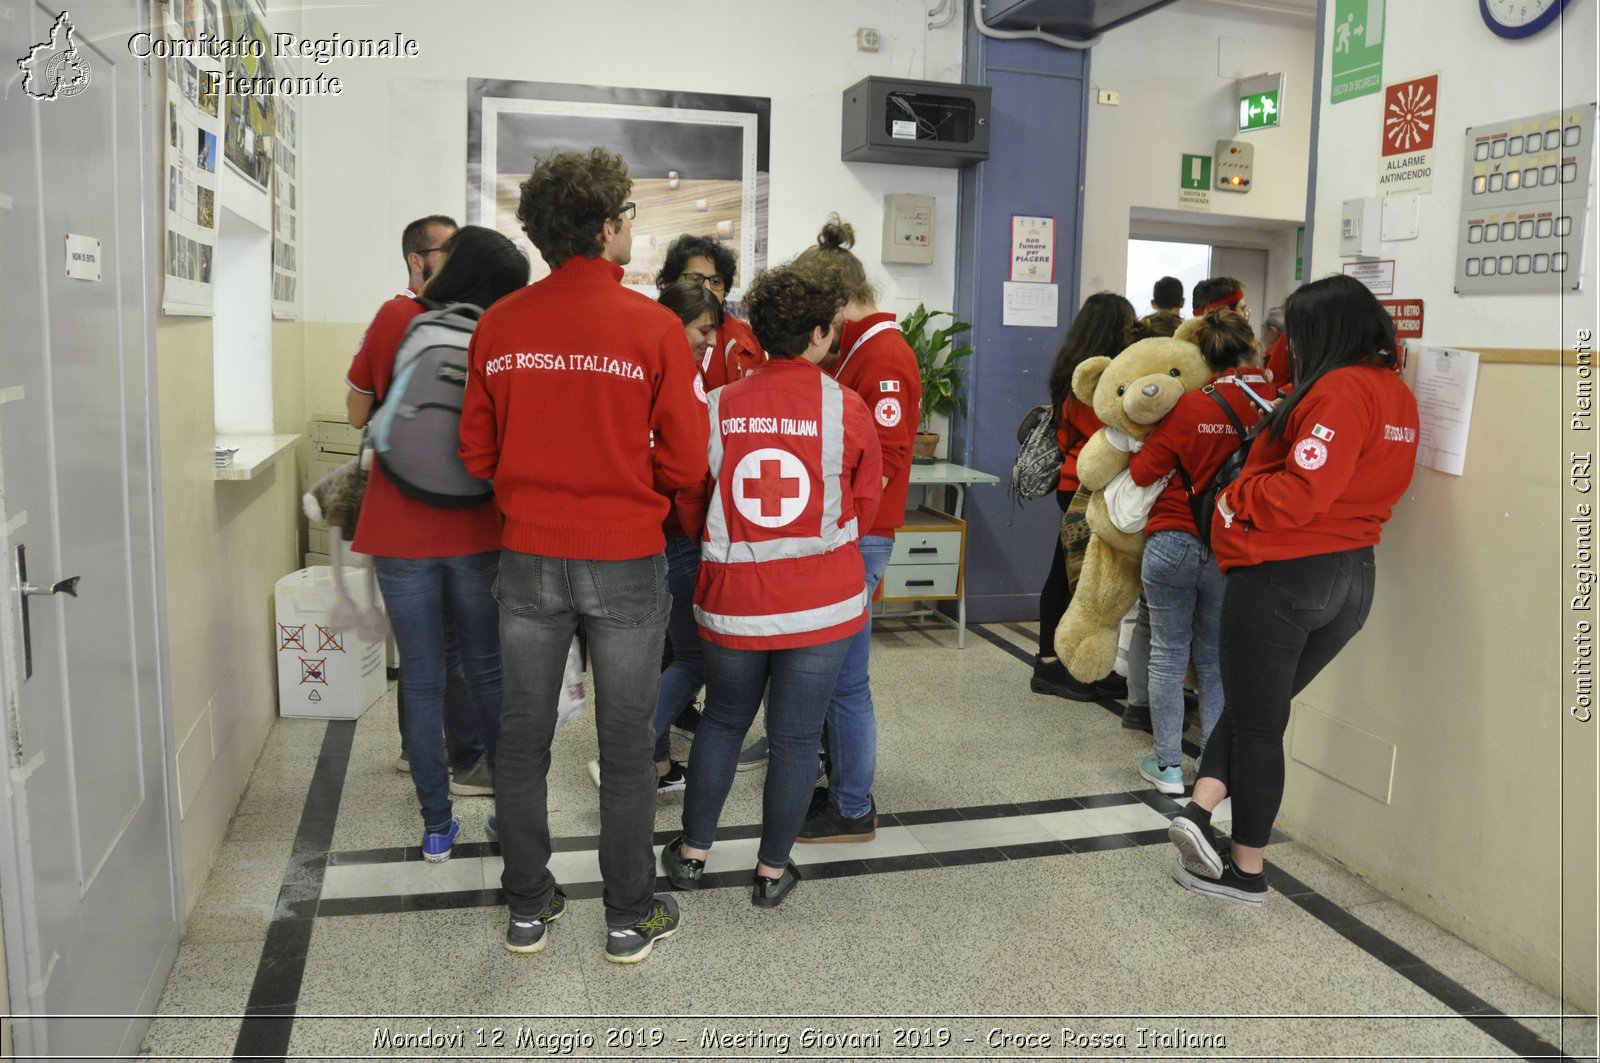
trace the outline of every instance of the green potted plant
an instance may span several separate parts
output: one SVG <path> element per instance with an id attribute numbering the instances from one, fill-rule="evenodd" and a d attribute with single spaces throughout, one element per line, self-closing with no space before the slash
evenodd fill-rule
<path id="1" fill-rule="evenodd" d="M 969 345 L 955 347 L 955 337 L 972 328 L 971 324 L 957 320 L 952 312 L 931 311 L 921 304 L 907 315 L 899 322 L 902 333 L 915 354 L 920 371 L 922 395 L 921 417 L 913 451 L 913 462 L 933 463 L 940 436 L 928 430 L 934 414 L 950 417 L 956 410 L 965 413 L 966 405 L 961 386 L 964 367 L 961 360 L 971 356 L 975 350 Z M 941 317 L 951 318 L 950 323 L 942 328 L 930 328 Z"/>

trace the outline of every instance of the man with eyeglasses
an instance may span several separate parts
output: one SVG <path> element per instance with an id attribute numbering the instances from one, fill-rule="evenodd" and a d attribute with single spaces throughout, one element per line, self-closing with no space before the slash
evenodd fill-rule
<path id="1" fill-rule="evenodd" d="M 712 237 L 683 234 L 674 240 L 667 250 L 663 266 L 656 279 L 658 289 L 663 291 L 677 280 L 689 280 L 701 284 L 724 304 L 736 274 L 737 260 L 733 251 L 720 241 Z M 746 375 L 766 361 L 766 354 L 747 323 L 725 312 L 717 333 L 716 343 L 708 350 L 695 352 L 701 372 L 703 387 L 707 392 Z"/>
<path id="2" fill-rule="evenodd" d="M 694 364 L 682 324 L 674 312 L 621 284 L 633 243 L 632 181 L 620 156 L 600 148 L 541 157 L 522 186 L 517 219 L 552 270 L 547 277 L 494 303 L 481 317 L 471 341 L 459 450 L 468 473 L 491 480 L 505 521 L 496 597 L 500 605 L 503 697 L 493 820 L 505 860 L 502 881 L 510 916 L 504 947 L 519 954 L 540 952 L 567 902 L 551 872 L 547 777 L 568 647 L 581 622 L 595 673 L 594 712 L 601 768 L 599 857 L 607 931 L 605 955 L 610 962 L 637 963 L 679 926 L 676 901 L 654 895 L 657 774 L 653 723 L 659 684 L 659 664 L 669 610 L 663 525 L 678 489 L 702 486 L 708 473 L 709 412 L 696 393 Z"/>

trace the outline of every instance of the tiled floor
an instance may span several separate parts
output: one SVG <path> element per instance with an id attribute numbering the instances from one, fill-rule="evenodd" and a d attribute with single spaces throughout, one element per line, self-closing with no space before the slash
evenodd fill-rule
<path id="1" fill-rule="evenodd" d="M 960 651 L 953 631 L 884 624 L 874 639 L 873 683 L 879 716 L 878 839 L 866 845 L 796 847 L 807 880 L 775 911 L 748 904 L 763 772 L 737 777 L 702 891 L 681 895 L 683 931 L 636 968 L 605 963 L 597 861 L 598 802 L 584 766 L 597 752 L 588 716 L 559 733 L 550 782 L 556 873 L 573 901 L 543 954 L 515 957 L 500 946 L 506 915 L 496 896 L 501 861 L 484 839 L 487 798 L 457 799 L 464 835 L 449 863 L 421 862 L 415 797 L 392 765 L 397 743 L 392 696 L 353 725 L 279 720 L 202 895 L 143 1050 L 151 1058 L 657 1058 L 661 1059 L 920 1058 L 1382 1058 L 1595 1057 L 1595 1021 L 1565 1017 L 1560 1002 L 1290 839 L 1270 848 L 1274 893 L 1266 909 L 1242 910 L 1186 893 L 1170 881 L 1165 825 L 1179 805 L 1144 785 L 1135 768 L 1149 737 L 1122 729 L 1109 708 L 1028 693 L 1029 628 L 1015 624 L 977 628 Z M 662 797 L 657 843 L 677 832 L 681 795 Z"/>

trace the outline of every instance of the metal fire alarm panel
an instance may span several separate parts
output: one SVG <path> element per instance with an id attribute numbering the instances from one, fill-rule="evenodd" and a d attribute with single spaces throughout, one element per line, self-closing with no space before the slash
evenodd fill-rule
<path id="1" fill-rule="evenodd" d="M 1585 245 L 1592 227 L 1586 217 L 1596 125 L 1596 104 L 1510 121 L 1477 125 L 1467 129 L 1456 260 L 1455 292 L 1473 294 L 1571 290 L 1579 288 Z"/>
<path id="2" fill-rule="evenodd" d="M 1240 193 L 1249 192 L 1253 182 L 1253 144 L 1246 141 L 1221 140 L 1216 143 L 1213 168 L 1215 188 L 1219 190 Z"/>
<path id="3" fill-rule="evenodd" d="M 934 197 L 914 194 L 891 194 L 885 196 L 883 233 L 881 259 L 883 263 L 931 264 L 933 260 L 933 233 Z"/>

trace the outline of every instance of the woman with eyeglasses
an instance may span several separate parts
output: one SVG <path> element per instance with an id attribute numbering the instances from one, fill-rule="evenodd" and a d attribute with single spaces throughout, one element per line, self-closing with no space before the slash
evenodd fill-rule
<path id="1" fill-rule="evenodd" d="M 723 305 L 736 275 L 737 260 L 733 251 L 716 238 L 682 234 L 668 247 L 663 266 L 655 282 L 663 293 L 674 283 L 686 280 L 701 285 Z M 725 311 L 712 348 L 695 347 L 701 356 L 700 367 L 703 385 L 707 392 L 744 376 L 766 361 L 766 355 L 748 324 Z"/>

